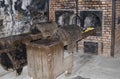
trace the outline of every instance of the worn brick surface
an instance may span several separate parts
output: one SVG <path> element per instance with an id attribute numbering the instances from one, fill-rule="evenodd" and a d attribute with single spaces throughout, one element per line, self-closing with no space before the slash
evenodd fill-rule
<path id="1" fill-rule="evenodd" d="M 100 50 L 101 54 L 102 54 L 106 56 L 110 56 L 111 54 L 111 32 L 112 28 L 111 30 L 112 24 L 112 0 L 91 0 L 93 1 L 83 0 L 85 1 L 82 0 L 77 1 L 79 2 L 78 5 L 79 3 L 78 7 L 79 5 L 79 12 L 81 11 L 92 10 L 103 11 L 103 18 L 102 22 L 103 20 L 102 32 L 102 36 L 90 36 L 83 40 L 79 43 L 79 47 L 82 51 L 84 47 L 83 42 L 86 41 L 90 41 L 97 42 L 103 45 L 99 45 L 99 49 L 102 49 Z M 74 11 L 75 11 L 75 0 L 51 0 L 50 3 L 50 19 L 54 21 L 55 21 L 55 11 L 57 10 L 66 9 L 70 9 Z M 116 1 L 120 3 L 119 0 Z M 116 9 L 120 8 L 120 7 L 116 6 L 119 7 Z M 119 14 L 120 16 L 120 11 Z M 120 36 L 116 36 L 119 37 L 120 37 Z M 117 5 L 119 5 L 118 3 Z"/>

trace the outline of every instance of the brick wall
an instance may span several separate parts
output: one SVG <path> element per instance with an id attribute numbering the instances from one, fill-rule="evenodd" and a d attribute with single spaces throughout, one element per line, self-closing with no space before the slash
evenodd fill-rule
<path id="1" fill-rule="evenodd" d="M 120 23 L 119 25 L 120 17 L 120 0 L 116 0 L 116 21 L 115 34 L 115 57 L 116 57 L 120 56 Z M 119 20 L 119 21 L 118 22 L 118 20 Z"/>
<path id="2" fill-rule="evenodd" d="M 84 52 L 83 51 L 84 45 L 83 47 L 84 41 L 98 42 L 99 46 L 98 44 L 99 47 L 98 48 L 99 52 L 98 53 L 103 55 L 106 56 L 110 56 L 111 54 L 111 35 L 112 19 L 112 0 L 97 0 L 87 1 L 79 0 L 79 12 L 82 11 L 90 10 L 93 11 L 97 10 L 98 11 L 103 11 L 103 18 L 102 22 L 103 20 L 102 32 L 102 36 L 90 36 L 83 40 L 79 42 L 79 47 L 80 51 Z M 75 0 L 51 0 L 50 3 L 50 7 L 49 9 L 50 13 L 49 17 L 50 15 L 50 20 L 56 21 L 55 20 L 55 11 L 58 10 L 64 9 L 66 10 L 70 10 L 68 9 L 75 11 Z"/>

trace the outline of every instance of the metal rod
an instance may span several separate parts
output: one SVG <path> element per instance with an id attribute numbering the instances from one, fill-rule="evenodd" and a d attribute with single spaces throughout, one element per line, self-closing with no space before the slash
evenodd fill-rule
<path id="1" fill-rule="evenodd" d="M 49 13 L 49 11 L 50 7 L 49 9 L 50 5 L 49 7 L 50 1 L 51 0 L 47 0 L 47 4 L 48 14 L 47 12 L 48 21 L 50 21 L 49 16 L 50 11 Z"/>
<path id="2" fill-rule="evenodd" d="M 77 26 L 77 20 L 78 16 L 77 18 L 78 14 L 78 0 L 75 0 L 76 4 L 76 14 L 75 23 Z"/>
<path id="3" fill-rule="evenodd" d="M 115 57 L 114 56 L 115 44 L 115 7 L 116 9 L 115 4 L 116 4 L 115 1 L 117 0 L 112 0 L 112 29 L 111 42 L 111 56 Z"/>
<path id="4" fill-rule="evenodd" d="M 76 0 L 76 13 L 78 16 L 78 0 Z"/>

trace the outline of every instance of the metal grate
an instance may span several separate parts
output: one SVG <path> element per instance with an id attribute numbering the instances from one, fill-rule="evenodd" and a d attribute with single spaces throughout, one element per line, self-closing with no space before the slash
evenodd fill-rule
<path id="1" fill-rule="evenodd" d="M 98 54 L 98 43 L 94 42 L 84 42 L 84 53 L 97 54 Z"/>

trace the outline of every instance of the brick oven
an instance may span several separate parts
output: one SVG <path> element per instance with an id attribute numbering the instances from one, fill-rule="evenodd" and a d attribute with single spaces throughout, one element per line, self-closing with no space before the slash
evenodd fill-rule
<path id="1" fill-rule="evenodd" d="M 120 46 L 119 42 L 120 40 L 117 38 L 120 38 L 120 32 L 119 34 L 120 24 L 120 18 L 119 20 L 120 14 L 120 1 L 118 0 L 85 0 L 78 0 L 78 13 L 82 20 L 81 26 L 86 28 L 87 24 L 85 24 L 87 17 L 92 16 L 96 17 L 95 18 L 92 22 L 95 22 L 97 19 L 97 22 L 93 24 L 95 25 L 90 24 L 97 29 L 96 35 L 90 36 L 83 40 L 78 43 L 81 54 L 83 52 L 93 52 L 100 55 L 109 56 L 113 56 L 120 53 L 118 53 L 119 51 Z M 72 15 L 72 11 L 73 13 L 73 17 L 76 11 L 76 5 L 75 0 L 51 0 L 49 4 L 49 19 L 55 21 L 60 22 L 55 18 L 59 18 L 60 15 L 60 13 L 65 14 L 70 15 L 69 19 L 71 19 Z M 93 51 L 88 51 L 92 48 L 93 48 Z M 59 16 L 56 16 L 56 13 L 59 14 Z M 88 49 L 90 49 L 89 50 L 85 50 Z M 114 29 L 117 28 L 119 29 Z"/>

